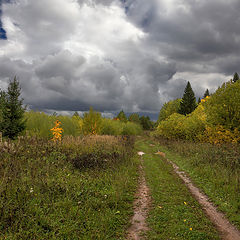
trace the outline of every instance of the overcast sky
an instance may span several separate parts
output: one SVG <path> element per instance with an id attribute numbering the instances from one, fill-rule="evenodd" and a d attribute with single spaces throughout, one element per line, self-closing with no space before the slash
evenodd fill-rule
<path id="1" fill-rule="evenodd" d="M 202 96 L 207 87 L 212 92 L 220 85 L 231 78 L 233 73 L 240 70 L 240 0 L 96 0 L 1 0 L 0 41 L 0 88 L 5 89 L 10 78 L 18 76 L 21 84 L 24 101 L 31 108 L 36 110 L 77 111 L 85 111 L 92 105 L 96 110 L 108 112 L 122 110 L 130 112 L 136 111 L 143 112 L 158 112 L 164 102 L 181 97 L 187 82 L 190 82 L 197 97 Z"/>

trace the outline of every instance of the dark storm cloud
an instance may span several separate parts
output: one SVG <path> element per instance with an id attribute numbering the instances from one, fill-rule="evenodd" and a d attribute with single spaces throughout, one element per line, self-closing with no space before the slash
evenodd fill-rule
<path id="1" fill-rule="evenodd" d="M 21 84 L 25 101 L 31 108 L 36 109 L 54 111 L 86 111 L 90 105 L 100 111 L 117 111 L 121 109 L 128 111 L 158 111 L 163 103 L 172 99 L 182 96 L 186 84 L 189 80 L 197 96 L 201 96 L 207 87 L 212 91 L 224 81 L 228 80 L 233 73 L 239 70 L 240 62 L 240 18 L 238 13 L 240 8 L 240 2 L 236 0 L 225 1 L 221 0 L 104 0 L 43 0 L 39 1 L 29 0 L 22 1 L 18 0 L 11 4 L 3 4 L 2 24 L 8 35 L 8 40 L 0 42 L 0 87 L 6 87 L 8 79 L 18 75 Z"/>
<path id="2" fill-rule="evenodd" d="M 239 12 L 240 6 L 240 2 L 236 0 L 224 1 L 215 0 L 209 1 L 205 0 L 199 1 L 194 0 L 180 1 L 156 1 L 152 0 L 148 1 L 139 0 L 137 1 L 132 1 L 130 5 L 128 14 L 134 22 L 143 27 L 145 31 L 149 33 L 154 43 L 159 46 L 159 53 L 165 56 L 169 59 L 184 66 L 184 70 L 179 67 L 178 71 L 192 71 L 192 63 L 202 65 L 210 66 L 209 73 L 214 68 L 215 72 L 221 72 L 227 75 L 232 74 L 232 64 L 234 64 L 232 57 L 237 57 L 239 60 L 240 50 L 240 30 L 239 26 L 240 22 Z M 139 11 L 143 13 L 138 15 Z M 219 60 L 221 63 L 219 66 Z"/>

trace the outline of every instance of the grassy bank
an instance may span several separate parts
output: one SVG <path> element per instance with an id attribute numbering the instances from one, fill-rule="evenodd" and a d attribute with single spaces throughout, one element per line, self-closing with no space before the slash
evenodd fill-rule
<path id="1" fill-rule="evenodd" d="M 202 143 L 195 143 L 179 141 L 174 141 L 158 140 L 161 146 L 160 149 L 166 153 L 167 157 L 178 165 L 182 169 L 187 172 L 196 185 L 202 189 L 218 207 L 221 211 L 225 213 L 231 222 L 233 222 L 240 230 L 240 156 L 240 149 L 239 145 L 224 145 L 218 146 Z"/>
<path id="2" fill-rule="evenodd" d="M 166 239 L 203 240 L 210 239 L 214 240 L 219 239 L 218 235 L 214 227 L 205 215 L 197 202 L 191 195 L 186 187 L 178 177 L 174 174 L 171 166 L 162 158 L 154 153 L 158 151 L 159 147 L 158 145 L 150 146 L 151 141 L 147 140 L 137 141 L 137 149 L 146 153 L 143 157 L 147 183 L 149 185 L 152 197 L 152 207 L 148 219 L 150 230 L 148 233 L 147 239 Z"/>
<path id="3" fill-rule="evenodd" d="M 13 144 L 1 146 L 0 177 L 1 184 L 0 193 L 0 239 L 124 239 L 125 232 L 132 212 L 132 203 L 137 181 L 137 160 L 132 157 L 133 142 L 130 138 L 114 137 L 100 137 L 71 138 L 63 140 L 62 144 L 55 145 L 43 139 L 24 138 L 19 142 Z"/>

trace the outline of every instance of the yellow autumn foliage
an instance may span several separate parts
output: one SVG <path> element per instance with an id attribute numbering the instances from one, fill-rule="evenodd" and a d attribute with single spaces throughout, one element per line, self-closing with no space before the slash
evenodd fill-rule
<path id="1" fill-rule="evenodd" d="M 55 126 L 51 129 L 49 130 L 51 131 L 53 136 L 52 140 L 55 142 L 57 142 L 61 141 L 62 138 L 63 128 L 60 127 L 61 123 L 59 120 L 56 120 L 55 122 Z"/>
<path id="2" fill-rule="evenodd" d="M 171 115 L 165 120 L 160 122 L 155 133 L 156 136 L 161 136 L 170 139 L 181 139 L 208 142 L 213 144 L 234 143 L 240 142 L 240 82 L 234 82 L 231 81 L 224 84 L 213 94 L 201 100 L 200 104 L 198 106 L 192 113 L 185 116 L 175 113 Z"/>
<path id="3" fill-rule="evenodd" d="M 240 132 L 236 127 L 233 132 L 225 128 L 221 125 L 217 125 L 219 126 L 211 126 L 213 127 L 207 126 L 205 131 L 203 135 L 200 138 L 201 141 L 208 142 L 214 144 L 232 143 L 236 143 L 240 142 Z"/>
<path id="4" fill-rule="evenodd" d="M 179 139 L 194 140 L 199 138 L 204 132 L 206 124 L 206 115 L 204 109 L 204 105 L 201 103 L 195 110 L 195 111 L 190 114 L 185 116 L 177 113 L 175 113 L 171 115 L 165 120 L 160 122 L 157 128 L 156 134 L 164 137 L 170 139 Z"/>

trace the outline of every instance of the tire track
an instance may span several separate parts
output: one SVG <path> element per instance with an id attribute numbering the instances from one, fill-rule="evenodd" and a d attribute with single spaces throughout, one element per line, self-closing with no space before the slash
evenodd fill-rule
<path id="1" fill-rule="evenodd" d="M 131 220 L 131 225 L 127 232 L 127 238 L 125 239 L 132 240 L 137 240 L 144 239 L 144 235 L 149 229 L 146 223 L 146 219 L 148 214 L 149 209 L 151 200 L 149 193 L 149 189 L 146 183 L 145 175 L 143 167 L 143 162 L 142 155 L 145 153 L 141 152 L 137 152 L 139 153 L 137 154 L 141 156 L 141 163 L 139 167 L 140 175 L 139 185 L 138 190 L 136 194 L 136 200 L 135 200 L 133 205 L 134 210 L 134 214 Z"/>
<path id="2" fill-rule="evenodd" d="M 224 240 L 240 240 L 240 234 L 239 230 L 230 223 L 223 213 L 220 213 L 214 205 L 210 202 L 208 197 L 204 194 L 195 186 L 193 184 L 184 171 L 180 171 L 178 166 L 174 163 L 171 161 L 167 159 L 167 160 L 173 167 L 174 171 L 183 181 L 197 201 L 199 202 L 205 212 L 216 227 L 217 229 L 220 233 L 221 238 Z M 160 153 L 157 154 L 164 156 L 165 158 L 165 153 L 159 154 Z"/>

